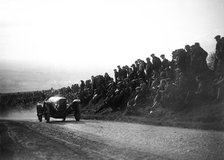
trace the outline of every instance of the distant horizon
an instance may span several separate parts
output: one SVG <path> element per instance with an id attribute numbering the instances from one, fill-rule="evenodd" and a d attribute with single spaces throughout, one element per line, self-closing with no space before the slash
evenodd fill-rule
<path id="1" fill-rule="evenodd" d="M 57 89 L 70 86 L 70 88 L 72 84 L 79 84 L 81 79 L 82 80 L 86 80 L 91 79 L 92 74 L 91 71 L 85 72 L 84 71 L 80 72 L 76 70 L 70 70 L 72 69 L 66 70 L 67 69 L 56 70 L 53 68 L 49 68 L 48 66 L 40 68 L 36 66 L 32 66 L 29 68 L 24 67 L 16 68 L 17 65 L 13 66 L 12 63 L 10 66 L 8 65 L 4 69 L 4 63 L 0 63 L 0 93 L 4 93 L 25 92 L 40 91 L 44 90 L 48 90 L 52 88 Z M 99 71 L 94 73 L 98 74 L 105 74 Z M 8 64 L 6 61 L 5 64 Z M 113 78 L 113 75 L 109 75 L 112 76 Z"/>

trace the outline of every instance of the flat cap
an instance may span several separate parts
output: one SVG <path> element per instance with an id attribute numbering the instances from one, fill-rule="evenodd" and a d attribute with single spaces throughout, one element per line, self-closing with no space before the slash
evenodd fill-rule
<path id="1" fill-rule="evenodd" d="M 213 38 L 217 39 L 220 39 L 221 37 L 222 36 L 218 35 Z"/>

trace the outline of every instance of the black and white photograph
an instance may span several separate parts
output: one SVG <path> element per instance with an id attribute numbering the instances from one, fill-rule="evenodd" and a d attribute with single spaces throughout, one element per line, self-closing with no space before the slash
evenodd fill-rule
<path id="1" fill-rule="evenodd" d="M 0 0 L 0 160 L 224 160 L 224 0 Z"/>

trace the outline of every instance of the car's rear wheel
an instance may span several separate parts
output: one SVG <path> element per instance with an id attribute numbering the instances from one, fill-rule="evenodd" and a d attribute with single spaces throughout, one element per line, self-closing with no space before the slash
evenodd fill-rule
<path id="1" fill-rule="evenodd" d="M 50 110 L 49 106 L 46 106 L 44 114 L 46 122 L 49 123 L 50 121 Z"/>
<path id="2" fill-rule="evenodd" d="M 75 108 L 74 116 L 77 122 L 78 121 L 79 121 L 81 117 L 80 106 L 77 106 L 76 110 Z"/>
<path id="3" fill-rule="evenodd" d="M 74 116 L 76 120 L 76 121 L 80 121 L 81 115 L 80 113 L 76 113 L 75 111 Z"/>
<path id="4" fill-rule="evenodd" d="M 50 117 L 51 116 L 47 115 L 46 122 L 49 123 L 50 121 Z"/>
<path id="5" fill-rule="evenodd" d="M 50 121 L 50 114 L 49 113 L 45 113 L 45 119 L 48 124 Z"/>
<path id="6" fill-rule="evenodd" d="M 42 115 L 38 115 L 38 118 L 39 122 L 42 122 Z"/>

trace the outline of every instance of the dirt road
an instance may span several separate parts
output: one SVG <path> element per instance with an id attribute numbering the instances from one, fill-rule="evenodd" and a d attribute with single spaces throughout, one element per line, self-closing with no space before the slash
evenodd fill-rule
<path id="1" fill-rule="evenodd" d="M 77 122 L 73 119 L 69 119 L 65 122 L 61 122 L 60 120 L 52 119 L 50 123 L 40 123 L 32 119 L 26 119 L 24 120 L 0 120 L 0 144 L 1 148 L 0 153 L 0 159 L 34 159 L 32 160 L 41 159 L 115 159 L 151 159 L 174 159 L 179 160 L 186 159 L 204 160 L 223 159 L 224 155 L 224 132 L 195 130 L 191 129 L 185 129 L 169 127 L 162 127 L 130 123 L 84 120 Z"/>

